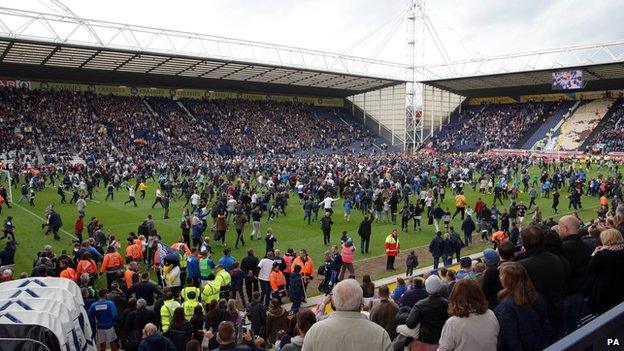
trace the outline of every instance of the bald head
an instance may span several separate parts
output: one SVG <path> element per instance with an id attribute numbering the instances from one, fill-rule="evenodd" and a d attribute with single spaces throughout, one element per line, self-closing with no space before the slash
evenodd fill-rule
<path id="1" fill-rule="evenodd" d="M 567 215 L 560 218 L 558 226 L 558 233 L 560 237 L 564 237 L 577 234 L 579 234 L 580 222 L 575 216 L 571 215 Z"/>

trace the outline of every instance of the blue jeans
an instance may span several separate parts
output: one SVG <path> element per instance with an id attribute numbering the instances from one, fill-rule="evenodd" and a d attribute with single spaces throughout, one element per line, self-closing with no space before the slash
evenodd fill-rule
<path id="1" fill-rule="evenodd" d="M 268 305 L 271 299 L 271 290 L 269 281 L 259 280 L 260 284 L 262 300 L 265 307 L 265 309 Z"/>
<path id="2" fill-rule="evenodd" d="M 578 324 L 580 320 L 580 313 L 582 309 L 584 301 L 582 293 L 578 293 L 578 294 L 566 296 L 563 301 L 564 307 L 564 319 L 562 324 L 560 328 L 560 336 L 562 337 L 571 333 L 577 329 Z"/>

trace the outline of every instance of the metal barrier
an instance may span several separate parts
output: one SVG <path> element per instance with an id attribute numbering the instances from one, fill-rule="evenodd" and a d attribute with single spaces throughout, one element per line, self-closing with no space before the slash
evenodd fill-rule
<path id="1" fill-rule="evenodd" d="M 546 351 L 589 350 L 624 350 L 624 303 L 622 303 L 606 312 L 559 341 L 547 348 Z"/>

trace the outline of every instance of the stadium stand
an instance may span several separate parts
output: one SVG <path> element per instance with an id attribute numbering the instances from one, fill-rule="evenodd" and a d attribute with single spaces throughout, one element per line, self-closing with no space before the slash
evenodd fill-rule
<path id="1" fill-rule="evenodd" d="M 552 131 L 567 114 L 569 114 L 575 103 L 574 101 L 566 101 L 560 100 L 555 105 L 548 115 L 544 117 L 541 123 L 537 125 L 537 129 L 526 134 L 528 139 L 528 140 L 521 145 L 521 149 L 531 149 L 535 146 L 537 142 L 547 137 L 547 134 L 552 133 Z"/>
<path id="2" fill-rule="evenodd" d="M 624 99 L 620 98 L 614 104 L 605 117 L 590 135 L 587 141 L 581 146 L 581 150 L 587 147 L 596 147 L 604 152 L 620 151 L 624 151 Z"/>
<path id="3" fill-rule="evenodd" d="M 89 160 L 124 157 L 173 160 L 188 159 L 200 159 L 213 153 L 226 157 L 259 153 L 291 155 L 305 150 L 336 150 L 348 147 L 370 148 L 370 140 L 374 140 L 374 134 L 363 126 L 347 122 L 345 118 L 349 113 L 344 109 L 314 108 L 301 104 L 236 100 L 209 101 L 195 100 L 176 101 L 166 98 L 146 98 L 63 91 L 47 91 L 3 88 L 0 94 L 3 102 L 1 132 L 5 140 L 1 153 L 6 160 L 15 158 L 36 160 L 35 145 L 40 150 L 46 162 L 75 159 Z M 31 129 L 32 137 L 23 134 Z"/>
<path id="4" fill-rule="evenodd" d="M 563 150 L 577 150 L 588 137 L 594 128 L 596 128 L 607 112 L 612 106 L 615 101 L 614 99 L 599 99 L 588 101 L 579 106 L 573 114 L 565 120 L 561 127 L 560 135 L 557 140 L 556 149 Z"/>
<path id="5" fill-rule="evenodd" d="M 528 102 L 530 103 L 506 104 L 495 104 L 483 106 L 470 106 L 459 113 L 457 118 L 451 117 L 451 122 L 442 128 L 435 139 L 435 145 L 442 145 L 442 149 L 458 151 L 483 151 L 495 148 L 513 148 L 526 132 L 541 121 L 544 116 L 553 104 L 540 102 Z"/>

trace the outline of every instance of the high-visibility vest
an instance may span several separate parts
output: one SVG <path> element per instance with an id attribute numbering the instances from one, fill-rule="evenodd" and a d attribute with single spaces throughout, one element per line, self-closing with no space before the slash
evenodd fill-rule
<path id="1" fill-rule="evenodd" d="M 201 299 L 203 303 L 208 304 L 212 302 L 213 301 L 218 301 L 221 286 L 219 282 L 215 279 L 216 280 L 208 281 L 203 290 L 201 295 Z"/>
<path id="2" fill-rule="evenodd" d="M 73 268 L 69 267 L 67 267 L 67 268 L 62 271 L 61 270 L 60 277 L 62 278 L 66 278 L 71 280 L 75 282 L 77 281 L 77 277 L 76 272 Z"/>
<path id="3" fill-rule="evenodd" d="M 169 326 L 174 312 L 176 308 L 180 307 L 180 305 L 176 300 L 170 299 L 171 300 L 166 300 L 160 310 L 161 317 L 162 331 L 166 333 L 169 329 Z"/>
<path id="4" fill-rule="evenodd" d="M 306 261 L 304 262 L 298 255 L 293 261 L 291 266 L 291 270 L 294 271 L 294 267 L 297 266 L 301 266 L 301 274 L 304 276 L 312 276 L 314 273 L 314 267 L 312 259 L 308 256 Z"/>
<path id="5" fill-rule="evenodd" d="M 187 286 L 182 289 L 180 293 L 180 298 L 181 296 L 182 300 L 188 300 L 188 293 L 192 291 L 195 292 L 196 299 L 200 299 L 201 291 L 200 289 L 194 286 Z"/>
<path id="6" fill-rule="evenodd" d="M 106 271 L 115 271 L 121 269 L 123 266 L 123 260 L 121 256 L 118 252 L 113 252 L 111 253 L 107 253 L 104 257 L 103 262 L 101 266 L 101 271 L 102 273 Z"/>
<path id="7" fill-rule="evenodd" d="M 212 274 L 213 270 L 211 266 L 209 264 L 209 259 L 207 258 L 203 258 L 199 260 L 199 264 L 200 276 L 202 280 L 207 280 L 209 275 Z"/>
<path id="8" fill-rule="evenodd" d="M 128 289 L 133 285 L 133 277 L 136 273 L 138 276 L 138 273 L 130 269 L 127 269 L 124 273 L 124 280 Z"/>
<path id="9" fill-rule="evenodd" d="M 270 284 L 272 291 L 277 291 L 281 289 L 281 287 L 286 285 L 285 277 L 281 271 L 271 271 L 270 276 Z"/>
<path id="10" fill-rule="evenodd" d="M 231 281 L 231 276 L 224 268 L 217 273 L 215 275 L 215 280 L 219 281 L 221 287 L 225 287 L 230 285 Z"/>
<path id="11" fill-rule="evenodd" d="M 185 318 L 186 320 L 190 320 L 194 314 L 194 311 L 196 306 L 200 306 L 201 307 L 202 305 L 196 300 L 198 299 L 187 299 L 182 305 L 184 312 Z M 203 311 L 203 307 L 202 307 L 202 309 Z"/>
<path id="12" fill-rule="evenodd" d="M 188 256 L 185 251 L 180 255 L 180 259 L 179 266 L 181 270 L 185 271 L 187 267 L 188 263 Z"/>

